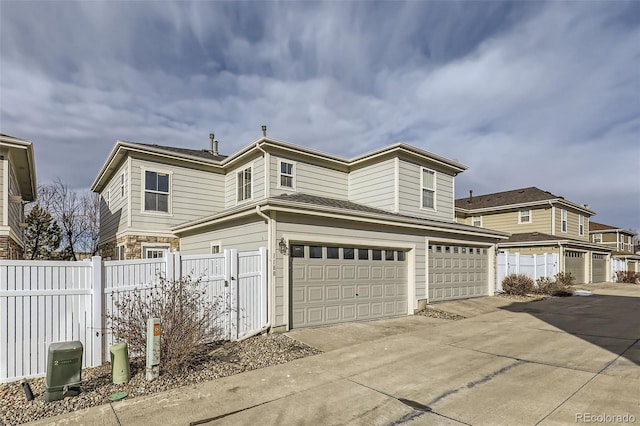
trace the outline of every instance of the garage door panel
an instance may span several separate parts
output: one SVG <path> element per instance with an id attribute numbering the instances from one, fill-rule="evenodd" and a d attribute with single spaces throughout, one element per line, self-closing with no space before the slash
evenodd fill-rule
<path id="1" fill-rule="evenodd" d="M 291 257 L 292 327 L 302 327 L 403 315 L 407 314 L 408 298 L 406 257 L 397 255 L 396 251 L 382 248 L 365 248 L 361 251 L 368 254 L 368 259 L 359 259 L 360 247 L 355 247 L 355 259 L 346 258 L 344 250 L 340 249 L 336 257 L 336 250 L 331 250 L 332 258 L 327 258 L 328 249 L 323 247 L 322 258 L 309 259 L 310 249 L 299 250 L 295 253 L 303 253 L 304 257 Z"/>
<path id="2" fill-rule="evenodd" d="M 488 294 L 488 255 L 486 249 L 465 246 L 432 244 L 429 248 L 429 269 L 428 273 L 429 279 L 429 300 L 434 301 L 463 298 Z M 438 247 L 443 247 L 439 251 Z"/>

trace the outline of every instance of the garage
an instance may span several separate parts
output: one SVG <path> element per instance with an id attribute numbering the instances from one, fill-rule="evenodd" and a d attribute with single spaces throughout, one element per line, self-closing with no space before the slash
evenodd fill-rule
<path id="1" fill-rule="evenodd" d="M 606 282 L 606 254 L 596 253 L 592 253 L 592 283 Z"/>
<path id="2" fill-rule="evenodd" d="M 488 295 L 488 254 L 486 248 L 447 244 L 431 243 L 428 250 L 429 264 L 429 302 Z"/>
<path id="3" fill-rule="evenodd" d="M 576 251 L 566 250 L 564 254 L 565 264 L 564 271 L 571 274 L 575 279 L 575 283 L 585 283 L 585 253 Z"/>
<path id="4" fill-rule="evenodd" d="M 399 250 L 371 247 L 344 247 L 293 243 L 290 247 L 291 307 L 291 328 L 306 327 L 408 315 L 408 281 L 406 252 Z"/>

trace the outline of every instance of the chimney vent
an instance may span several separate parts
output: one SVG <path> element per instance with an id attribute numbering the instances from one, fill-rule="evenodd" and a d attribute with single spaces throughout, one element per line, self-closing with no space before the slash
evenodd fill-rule
<path id="1" fill-rule="evenodd" d="M 210 151 L 213 155 L 217 156 L 219 155 L 218 148 L 218 142 L 219 141 L 215 140 L 215 136 L 214 133 L 210 133 L 209 135 L 210 139 Z"/>
<path id="2" fill-rule="evenodd" d="M 468 202 L 471 203 L 472 203 L 473 197 L 473 192 L 471 189 L 469 192 L 469 198 Z"/>
<path id="3" fill-rule="evenodd" d="M 263 137 L 266 137 L 267 135 L 267 126 L 265 125 L 263 125 L 261 126 L 262 130 Z"/>

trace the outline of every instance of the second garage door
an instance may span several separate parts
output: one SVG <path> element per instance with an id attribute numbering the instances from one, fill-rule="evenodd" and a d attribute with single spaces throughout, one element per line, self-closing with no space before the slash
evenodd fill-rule
<path id="1" fill-rule="evenodd" d="M 606 254 L 592 253 L 592 283 L 598 283 L 606 281 Z"/>
<path id="2" fill-rule="evenodd" d="M 335 247 L 331 246 L 292 244 L 290 260 L 291 292 L 291 327 L 295 328 L 407 315 L 408 305 L 408 290 L 406 252 L 382 248 L 360 247 Z"/>
<path id="3" fill-rule="evenodd" d="M 585 252 L 580 252 L 567 250 L 564 255 L 565 259 L 565 272 L 570 273 L 575 279 L 575 283 L 585 283 Z"/>
<path id="4" fill-rule="evenodd" d="M 429 301 L 438 301 L 488 295 L 488 254 L 486 248 L 434 243 L 429 246 Z"/>

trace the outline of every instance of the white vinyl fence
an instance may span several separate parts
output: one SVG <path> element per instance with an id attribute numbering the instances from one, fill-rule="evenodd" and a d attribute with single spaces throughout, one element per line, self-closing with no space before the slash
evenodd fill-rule
<path id="1" fill-rule="evenodd" d="M 188 275 L 200 280 L 210 300 L 218 298 L 229 302 L 230 307 L 218 321 L 226 340 L 235 340 L 260 329 L 267 324 L 267 263 L 266 248 L 251 252 L 239 252 L 231 249 L 214 255 L 182 256 L 178 253 L 169 253 L 162 259 L 152 259 L 116 261 L 102 261 L 100 257 L 78 262 L 0 260 L 0 383 L 22 378 L 43 376 L 46 372 L 48 346 L 53 342 L 79 340 L 84 345 L 83 368 L 100 365 L 109 357 L 109 347 L 113 342 L 105 316 L 116 311 L 115 301 L 137 289 L 143 293 L 158 284 L 161 275 L 170 280 L 177 280 Z"/>
<path id="2" fill-rule="evenodd" d="M 558 271 L 558 264 L 559 258 L 557 254 L 551 253 L 524 255 L 517 253 L 511 253 L 505 251 L 498 253 L 497 257 L 496 290 L 502 292 L 502 282 L 505 276 L 512 274 L 524 274 L 535 280 L 541 277 L 553 277 Z"/>
<path id="3" fill-rule="evenodd" d="M 625 260 L 611 257 L 611 280 L 614 281 L 616 280 L 616 273 L 620 271 L 627 271 L 627 263 Z"/>

